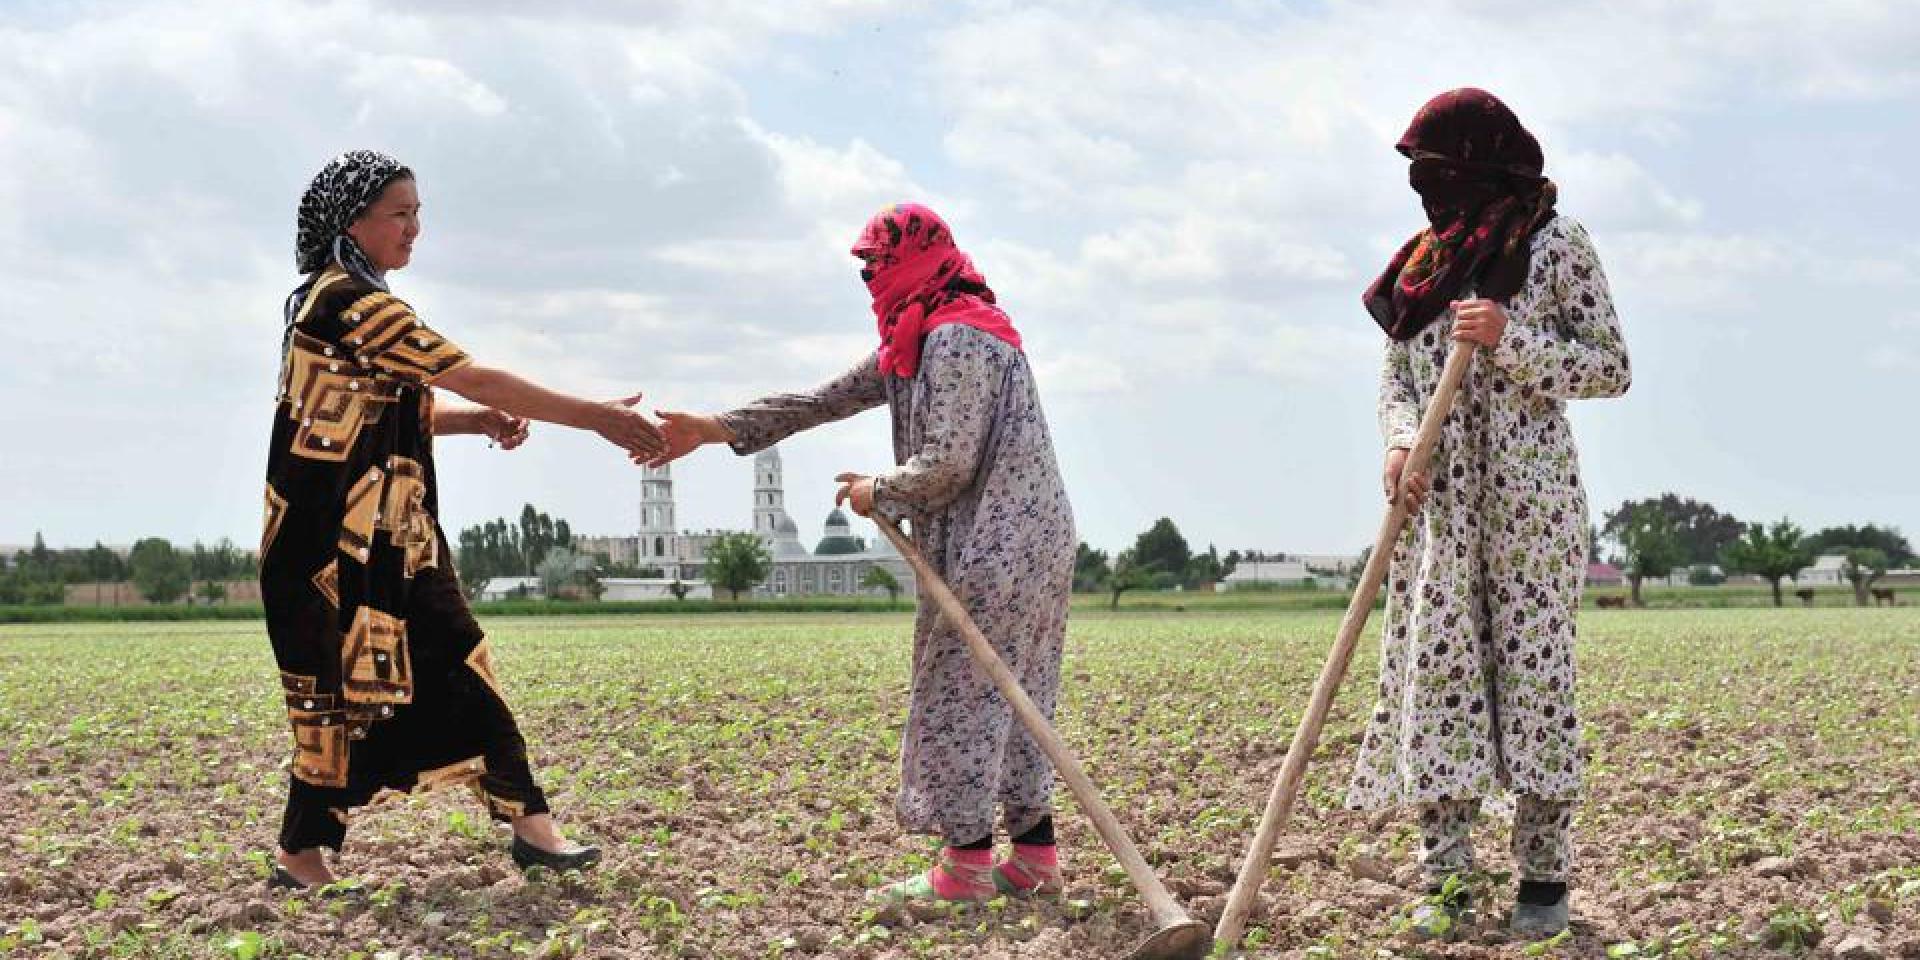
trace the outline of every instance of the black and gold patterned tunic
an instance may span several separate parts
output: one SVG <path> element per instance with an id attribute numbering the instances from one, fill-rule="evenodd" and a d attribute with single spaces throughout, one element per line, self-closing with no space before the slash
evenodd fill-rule
<path id="1" fill-rule="evenodd" d="M 288 851 L 341 844 L 347 811 L 380 792 L 461 783 L 475 786 L 498 818 L 546 810 L 527 768 L 524 745 L 494 678 L 489 649 L 459 590 L 437 514 L 437 492 L 432 452 L 433 380 L 470 362 L 464 351 L 422 323 L 406 303 L 336 264 L 322 270 L 293 298 L 268 468 L 261 554 L 262 594 L 293 733 L 292 788 L 281 844 Z"/>

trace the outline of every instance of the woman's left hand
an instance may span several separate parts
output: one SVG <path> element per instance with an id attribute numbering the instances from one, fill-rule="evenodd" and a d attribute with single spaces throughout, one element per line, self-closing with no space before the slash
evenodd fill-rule
<path id="1" fill-rule="evenodd" d="M 486 435 L 492 443 L 504 450 L 513 450 L 522 444 L 529 436 L 529 421 L 490 407 L 474 412 L 476 432 Z"/>
<path id="2" fill-rule="evenodd" d="M 869 517 L 873 509 L 875 484 L 873 477 L 846 471 L 835 478 L 842 485 L 835 497 L 835 506 L 847 505 L 860 517 Z"/>
<path id="3" fill-rule="evenodd" d="M 1489 349 L 1496 348 L 1507 326 L 1509 318 L 1500 305 L 1494 301 L 1485 299 L 1452 301 L 1454 316 L 1452 339 L 1476 344 Z"/>

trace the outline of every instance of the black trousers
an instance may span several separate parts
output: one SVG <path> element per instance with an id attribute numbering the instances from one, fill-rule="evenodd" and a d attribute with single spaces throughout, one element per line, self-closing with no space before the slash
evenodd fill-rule
<path id="1" fill-rule="evenodd" d="M 323 846 L 339 851 L 345 838 L 349 813 L 385 790 L 410 791 L 460 783 L 474 788 L 495 820 L 548 812 L 547 802 L 531 771 L 525 741 L 494 679 L 484 633 L 474 619 L 452 572 L 436 566 L 418 574 L 408 601 L 407 640 L 414 682 L 412 703 L 392 706 L 392 713 L 372 725 L 364 739 L 350 741 L 347 787 L 321 787 L 292 777 L 279 842 L 288 853 Z"/>

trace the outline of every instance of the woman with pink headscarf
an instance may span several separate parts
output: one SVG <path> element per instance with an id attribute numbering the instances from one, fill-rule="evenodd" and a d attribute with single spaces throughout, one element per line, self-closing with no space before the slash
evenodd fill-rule
<path id="1" fill-rule="evenodd" d="M 877 475 L 842 473 L 840 496 L 859 514 L 910 520 L 915 545 L 952 588 L 1040 710 L 1051 717 L 1056 701 L 1077 537 L 1033 375 L 1015 328 L 942 219 L 924 205 L 890 206 L 871 220 L 850 252 L 864 262 L 861 274 L 872 295 L 880 344 L 845 373 L 808 392 L 767 396 L 723 415 L 660 413 L 670 449 L 653 463 L 666 463 L 705 443 L 728 443 L 738 455 L 752 454 L 801 431 L 885 404 L 890 410 L 895 468 Z M 1061 886 L 1051 815 L 1052 768 L 985 674 L 976 668 L 957 630 L 923 603 L 915 625 L 911 699 L 902 744 L 903 783 L 896 803 L 899 822 L 911 832 L 942 835 L 947 843 L 933 869 L 875 892 L 891 899 L 976 900 L 1005 893 L 1057 892 Z M 1013 845 L 1011 856 L 995 868 L 992 855 L 996 807 Z"/>

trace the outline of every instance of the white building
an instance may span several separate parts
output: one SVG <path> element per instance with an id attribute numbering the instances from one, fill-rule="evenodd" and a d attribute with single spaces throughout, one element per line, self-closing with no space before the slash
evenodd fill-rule
<path id="1" fill-rule="evenodd" d="M 853 534 L 847 515 L 835 508 L 827 515 L 823 539 L 811 552 L 800 542 L 798 528 L 784 507 L 783 466 L 777 446 L 755 456 L 751 531 L 760 537 L 772 559 L 769 577 L 753 591 L 757 596 L 870 595 L 879 592 L 860 586 L 868 571 L 877 566 L 889 570 L 908 596 L 916 589 L 911 570 L 883 537 L 875 537 L 871 545 Z M 608 580 L 604 599 L 617 599 L 612 583 L 626 583 L 621 593 L 670 595 L 664 587 L 676 580 L 711 593 L 705 580 L 705 557 L 712 543 L 727 531 L 676 532 L 670 465 L 643 471 L 639 531 L 631 537 L 574 537 L 574 547 L 578 552 L 604 555 L 612 562 L 634 565 L 658 574 L 636 580 Z"/>
<path id="2" fill-rule="evenodd" d="M 1824 554 L 1817 557 L 1812 565 L 1804 569 L 1794 578 L 1796 583 L 1802 586 L 1837 586 L 1848 582 L 1842 573 L 1847 559 L 1844 554 Z"/>
<path id="3" fill-rule="evenodd" d="M 674 600 L 674 584 L 678 582 L 685 591 L 684 599 L 711 599 L 713 595 L 711 585 L 703 581 L 693 582 L 678 581 L 668 578 L 604 578 L 599 581 L 603 591 L 600 600 L 608 602 Z"/>
<path id="4" fill-rule="evenodd" d="M 544 589 L 540 578 L 536 576 L 504 576 L 491 578 L 481 584 L 476 601 L 486 603 L 522 598 L 529 599 L 540 599 L 544 597 Z"/>
<path id="5" fill-rule="evenodd" d="M 1315 577 L 1304 562 L 1297 560 L 1282 561 L 1240 561 L 1232 572 L 1216 585 L 1216 590 L 1222 592 L 1243 586 L 1261 585 L 1284 586 L 1300 586 Z M 1344 586 L 1343 582 L 1334 585 Z"/>

